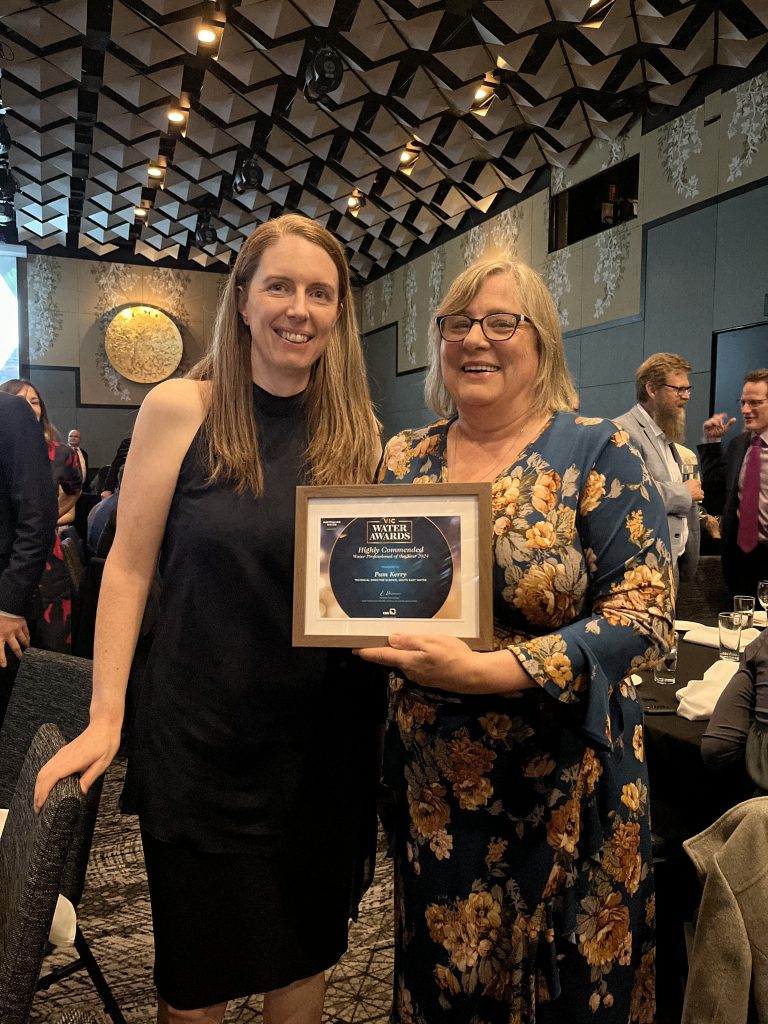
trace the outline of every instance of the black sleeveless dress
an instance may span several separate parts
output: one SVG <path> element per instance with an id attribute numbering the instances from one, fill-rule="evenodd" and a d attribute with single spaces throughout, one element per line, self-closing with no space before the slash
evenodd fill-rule
<path id="1" fill-rule="evenodd" d="M 159 994 L 177 1009 L 192 1009 L 285 985 L 330 967 L 346 949 L 347 926 L 369 874 L 375 837 L 376 727 L 382 697 L 365 665 L 349 653 L 291 647 L 295 485 L 305 482 L 306 425 L 302 397 L 276 398 L 254 385 L 254 402 L 264 468 L 264 496 L 238 495 L 228 482 L 206 483 L 202 428 L 184 458 L 168 518 L 161 554 L 162 598 L 155 634 L 132 726 L 123 811 L 140 815 L 152 902 L 156 952 L 155 975 Z"/>

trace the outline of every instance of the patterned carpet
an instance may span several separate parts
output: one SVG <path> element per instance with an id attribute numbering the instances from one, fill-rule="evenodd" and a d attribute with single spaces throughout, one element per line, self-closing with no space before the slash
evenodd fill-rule
<path id="1" fill-rule="evenodd" d="M 147 1024 L 155 1020 L 155 994 L 152 979 L 153 951 L 150 912 L 137 819 L 119 815 L 116 802 L 122 785 L 123 765 L 117 764 L 110 769 L 105 785 L 92 852 L 87 883 L 79 914 L 80 925 L 128 1023 Z M 391 863 L 380 852 L 375 880 L 364 900 L 358 922 L 351 927 L 348 952 L 329 975 L 323 1024 L 383 1024 L 388 1020 L 393 962 L 392 880 Z M 32 1024 L 53 1024 L 65 1010 L 79 1008 L 99 1009 L 100 1002 L 84 970 L 36 996 L 30 1017 Z M 225 1024 L 248 1024 L 262 1021 L 260 997 L 256 996 L 230 1004 Z M 46 961 L 52 965 L 66 962 L 69 958 L 59 954 Z"/>

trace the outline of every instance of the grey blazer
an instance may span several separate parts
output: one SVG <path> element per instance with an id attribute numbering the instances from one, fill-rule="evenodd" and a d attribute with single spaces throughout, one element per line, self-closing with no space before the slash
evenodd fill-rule
<path id="1" fill-rule="evenodd" d="M 667 515 L 669 531 L 673 545 L 679 544 L 683 522 L 688 521 L 688 536 L 685 548 L 679 559 L 680 574 L 688 578 L 694 574 L 699 559 L 700 530 L 698 504 L 692 501 L 689 489 L 684 483 L 672 481 L 662 442 L 651 430 L 645 419 L 633 408 L 626 413 L 615 418 L 615 422 L 628 433 L 633 444 L 639 451 L 662 498 Z"/>

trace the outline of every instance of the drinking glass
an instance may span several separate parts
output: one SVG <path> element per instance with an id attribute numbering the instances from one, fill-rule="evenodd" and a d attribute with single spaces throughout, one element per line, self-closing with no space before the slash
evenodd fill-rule
<path id="1" fill-rule="evenodd" d="M 746 595 L 735 595 L 733 600 L 734 612 L 740 612 L 744 614 L 743 623 L 743 628 L 750 628 L 753 624 L 753 619 L 755 600 L 752 596 Z"/>
<path id="2" fill-rule="evenodd" d="M 684 482 L 692 479 L 698 479 L 699 473 L 698 463 L 692 462 L 687 462 L 682 464 L 681 469 L 682 479 Z"/>
<path id="3" fill-rule="evenodd" d="M 719 614 L 718 619 L 720 660 L 740 661 L 740 644 L 744 615 L 739 612 L 724 612 Z"/>
<path id="4" fill-rule="evenodd" d="M 661 685 L 674 685 L 676 681 L 676 674 L 678 650 L 678 635 L 674 634 L 672 645 L 665 655 L 654 665 L 653 672 L 654 681 Z"/>
<path id="5" fill-rule="evenodd" d="M 762 580 L 758 582 L 757 593 L 757 597 L 764 611 L 768 612 L 768 580 Z"/>

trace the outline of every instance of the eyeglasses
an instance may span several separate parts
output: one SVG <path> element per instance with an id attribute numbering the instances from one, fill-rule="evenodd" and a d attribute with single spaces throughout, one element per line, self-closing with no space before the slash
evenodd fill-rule
<path id="1" fill-rule="evenodd" d="M 751 409 L 755 409 L 766 403 L 768 399 L 760 400 L 750 400 L 740 399 L 739 404 L 742 408 L 746 407 Z"/>
<path id="2" fill-rule="evenodd" d="M 675 391 L 679 395 L 685 396 L 686 395 L 690 396 L 693 391 L 693 385 L 679 386 L 664 383 L 660 386 L 666 387 Z"/>
<path id="3" fill-rule="evenodd" d="M 451 314 L 437 317 L 435 321 L 442 339 L 447 342 L 461 342 L 466 338 L 474 324 L 479 324 L 485 338 L 492 342 L 506 341 L 512 338 L 521 323 L 531 323 L 530 319 L 523 314 L 515 313 L 493 313 L 480 318 L 474 318 L 461 314 Z"/>

